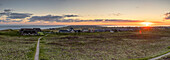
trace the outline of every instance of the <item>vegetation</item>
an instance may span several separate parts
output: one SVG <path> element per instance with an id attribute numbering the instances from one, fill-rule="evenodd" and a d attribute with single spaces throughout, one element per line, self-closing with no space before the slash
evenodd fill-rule
<path id="1" fill-rule="evenodd" d="M 170 46 L 166 47 L 169 49 L 170 49 Z"/>
<path id="2" fill-rule="evenodd" d="M 40 60 L 128 60 L 126 59 L 133 60 L 146 60 L 150 58 L 156 57 L 167 53 L 170 52 L 170 34 L 170 30 L 142 30 L 141 32 L 135 31 L 118 32 L 114 33 L 107 32 L 87 33 L 63 33 L 49 34 L 48 36 L 44 37 L 40 40 Z M 0 31 L 0 58 L 3 60 L 33 60 L 34 58 L 37 40 L 40 36 L 20 36 L 17 30 L 3 30 L 5 31 Z M 163 58 L 161 59 L 167 59 L 170 57 L 168 56 Z"/>
<path id="3" fill-rule="evenodd" d="M 37 38 L 39 37 L 33 36 L 21 36 L 19 35 L 17 30 L 3 30 L 5 31 L 0 31 L 0 59 L 3 60 L 33 60 L 35 51 L 35 45 L 37 41 Z"/>
<path id="4" fill-rule="evenodd" d="M 149 56 L 149 58 L 155 57 L 159 55 L 163 54 L 168 51 L 167 47 L 170 46 L 170 37 L 169 33 L 170 31 L 166 30 L 152 30 L 148 31 L 146 30 L 142 30 L 142 33 L 136 32 L 123 32 L 111 33 L 107 32 L 97 33 L 70 33 L 72 34 L 64 33 L 53 34 L 46 36 L 48 37 L 44 37 L 43 50 L 45 56 L 43 58 L 45 57 L 48 60 L 57 60 L 55 59 L 62 60 L 94 60 L 92 59 L 101 60 L 106 60 L 104 59 L 111 60 L 115 60 L 113 59 L 122 60 L 132 59 L 137 60 L 147 60 Z"/>

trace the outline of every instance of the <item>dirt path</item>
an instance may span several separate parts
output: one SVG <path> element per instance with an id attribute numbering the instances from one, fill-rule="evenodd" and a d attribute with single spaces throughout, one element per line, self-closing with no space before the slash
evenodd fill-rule
<path id="1" fill-rule="evenodd" d="M 35 55 L 34 60 L 39 60 L 39 47 L 40 39 L 42 38 L 41 36 L 38 40 L 36 48 L 36 52 Z"/>
<path id="2" fill-rule="evenodd" d="M 39 48 L 40 40 L 43 38 L 41 37 L 39 38 L 38 39 L 37 46 L 36 47 L 36 51 L 35 55 L 34 60 L 39 60 L 39 58 L 40 46 Z M 45 35 L 46 36 L 49 34 Z"/>
<path id="3" fill-rule="evenodd" d="M 169 53 L 162 55 L 148 60 L 157 60 L 165 56 L 170 55 L 170 51 Z"/>

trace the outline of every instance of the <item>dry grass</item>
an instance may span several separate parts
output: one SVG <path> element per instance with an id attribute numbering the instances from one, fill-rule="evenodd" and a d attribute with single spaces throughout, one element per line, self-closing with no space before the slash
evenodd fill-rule
<path id="1" fill-rule="evenodd" d="M 63 34 L 50 35 L 44 39 L 44 43 L 40 43 L 43 45 L 43 50 L 45 57 L 44 59 L 44 57 L 41 59 L 57 60 L 55 59 L 62 60 L 94 60 L 115 60 L 113 59 L 119 60 L 123 60 L 132 59 L 149 57 L 168 51 L 167 47 L 170 46 L 170 35 L 163 31 L 149 31 L 151 32 L 145 31 L 144 30 L 142 34 L 139 34 L 139 32 L 127 32 L 111 33 L 107 32 L 101 33 L 93 33 L 75 34 L 67 34 L 61 35 Z M 157 33 L 158 32 L 160 33 Z"/>
<path id="2" fill-rule="evenodd" d="M 33 60 L 34 56 L 33 58 L 34 51 L 34 47 L 36 43 L 37 39 L 37 37 L 33 37 L 32 35 L 32 37 L 28 37 L 18 36 L 12 33 L 16 33 L 17 35 L 17 32 L 15 31 L 0 31 L 0 33 L 2 33 L 0 36 L 0 60 Z"/>
<path id="3" fill-rule="evenodd" d="M 57 34 L 52 34 L 42 39 L 40 45 L 40 59 L 43 60 L 122 60 L 133 59 L 149 57 L 155 56 L 165 52 L 169 50 L 170 49 L 166 48 L 170 46 L 170 30 L 161 30 L 155 31 L 151 30 L 153 31 L 142 31 L 142 35 L 138 32 L 123 32 L 111 33 L 107 32 L 97 33 L 79 33 Z M 15 31 L 0 31 L 0 59 L 5 60 L 32 60 L 34 56 L 35 51 L 35 46 L 38 36 L 19 36 L 17 32 Z"/>

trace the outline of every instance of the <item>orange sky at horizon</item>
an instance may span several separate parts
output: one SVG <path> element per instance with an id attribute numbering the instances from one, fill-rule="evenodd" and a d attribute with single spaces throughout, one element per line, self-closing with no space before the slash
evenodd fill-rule
<path id="1" fill-rule="evenodd" d="M 16 25 L 14 24 L 19 25 L 110 25 L 123 26 L 146 26 L 146 24 L 141 24 L 146 22 L 144 21 L 145 22 L 45 22 L 47 23 L 43 22 L 22 22 L 18 23 L 16 22 L 10 23 L 12 22 L 6 23 L 4 24 L 13 24 Z M 170 21 L 157 22 L 147 21 L 145 21 L 153 24 L 149 24 L 149 26 L 170 26 L 170 23 L 167 22 L 170 22 Z M 1 21 L 0 24 L 2 23 Z"/>

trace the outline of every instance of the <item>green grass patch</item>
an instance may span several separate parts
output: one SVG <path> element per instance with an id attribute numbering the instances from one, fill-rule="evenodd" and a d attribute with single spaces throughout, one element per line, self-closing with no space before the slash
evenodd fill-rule
<path id="1" fill-rule="evenodd" d="M 33 60 L 36 52 L 36 45 L 38 44 L 35 44 L 35 47 L 34 45 L 31 49 L 30 47 L 30 52 L 27 53 L 28 57 L 33 59 L 30 60 Z"/>
<path id="2" fill-rule="evenodd" d="M 49 56 L 45 54 L 45 50 L 47 49 L 44 48 L 46 43 L 44 40 L 44 39 L 43 37 L 40 41 L 40 56 L 39 54 L 40 60 L 49 60 L 47 56 Z"/>
<path id="3" fill-rule="evenodd" d="M 0 35 L 13 36 L 20 36 L 18 31 L 17 30 L 13 30 L 11 31 L 0 31 Z"/>
<path id="4" fill-rule="evenodd" d="M 170 49 L 170 46 L 166 47 L 169 49 Z"/>

